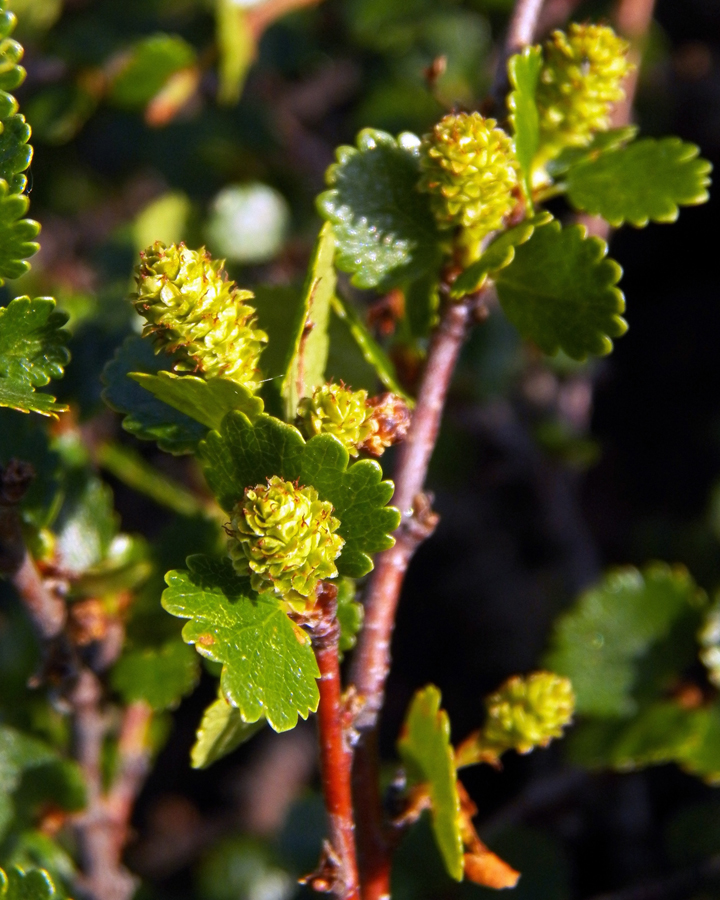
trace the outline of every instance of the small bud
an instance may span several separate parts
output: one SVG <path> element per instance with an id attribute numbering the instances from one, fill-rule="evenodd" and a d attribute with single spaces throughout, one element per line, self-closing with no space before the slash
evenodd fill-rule
<path id="1" fill-rule="evenodd" d="M 546 746 L 554 738 L 561 736 L 563 727 L 571 721 L 575 700 L 571 683 L 568 679 L 549 672 L 534 672 L 527 677 L 515 676 L 507 680 L 496 693 L 486 699 L 488 718 L 483 730 L 483 742 L 501 752 L 506 749 L 514 749 L 521 753 L 528 753 L 536 746 Z"/>
<path id="2" fill-rule="evenodd" d="M 351 456 L 356 457 L 360 448 L 376 431 L 377 427 L 373 419 L 373 411 L 368 400 L 367 390 L 353 391 L 343 385 L 325 384 L 315 389 L 311 397 L 303 398 L 300 402 L 298 412 L 306 434 L 310 437 L 325 433 L 333 435 L 345 446 Z"/>
<path id="3" fill-rule="evenodd" d="M 446 115 L 423 140 L 421 150 L 421 166 L 423 171 L 419 187 L 430 194 L 433 211 L 441 228 L 452 228 L 458 226 L 472 230 L 474 239 L 478 241 L 491 232 L 501 227 L 505 218 L 515 206 L 516 198 L 513 193 L 518 184 L 518 166 L 512 141 L 504 131 L 496 127 L 495 120 L 485 118 L 477 112 Z"/>
<path id="4" fill-rule="evenodd" d="M 183 243 L 166 246 L 159 241 L 141 253 L 141 262 L 136 271 L 137 292 L 133 296 L 134 307 L 147 321 L 142 334 L 152 336 L 158 349 L 175 355 L 175 371 L 197 373 L 208 377 L 223 376 L 255 390 L 259 385 L 258 359 L 268 336 L 256 327 L 255 309 L 244 302 L 254 297 L 251 292 L 239 289 L 235 283 L 228 280 L 223 261 L 215 260 L 203 249 L 199 251 L 189 250 Z"/>
<path id="5" fill-rule="evenodd" d="M 411 413 L 409 407 L 403 399 L 394 393 L 389 392 L 370 399 L 369 403 L 371 408 L 371 420 L 375 428 L 373 432 L 364 442 L 360 448 L 376 456 L 381 456 L 385 449 L 401 441 L 406 437 L 411 421 Z"/>
<path id="6" fill-rule="evenodd" d="M 337 576 L 338 572 L 334 562 L 344 545 L 344 540 L 335 533 L 341 522 L 332 516 L 333 504 L 318 499 L 317 491 L 311 487 L 299 487 L 274 475 L 267 484 L 245 490 L 245 498 L 234 507 L 229 532 L 228 551 L 236 571 L 242 575 L 249 575 L 253 589 L 260 593 L 273 591 L 284 597 L 294 592 L 303 597 L 310 597 L 320 580 Z"/>
<path id="7" fill-rule="evenodd" d="M 541 74 L 537 95 L 542 141 L 548 147 L 556 151 L 565 146 L 583 146 L 589 142 L 595 132 L 610 128 L 610 113 L 613 105 L 624 98 L 623 81 L 633 67 L 627 60 L 629 44 L 607 26 L 572 23 L 567 33 L 558 30 L 553 33 L 544 48 L 545 61 Z"/>

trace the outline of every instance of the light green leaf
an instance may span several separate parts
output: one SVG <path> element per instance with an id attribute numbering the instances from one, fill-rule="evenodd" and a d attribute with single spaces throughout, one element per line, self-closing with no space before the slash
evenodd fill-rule
<path id="1" fill-rule="evenodd" d="M 694 661 L 697 651 L 695 637 L 707 599 L 685 569 L 657 563 L 649 566 L 642 572 L 630 567 L 613 571 L 598 585 L 584 593 L 573 608 L 558 619 L 552 640 L 551 649 L 544 662 L 548 669 L 570 678 L 576 695 L 576 711 L 580 714 L 608 717 L 633 715 L 643 695 L 660 698 L 675 674 Z"/>
<path id="2" fill-rule="evenodd" d="M 239 101 L 247 74 L 255 56 L 256 48 L 252 32 L 247 21 L 247 15 L 242 6 L 233 0 L 215 0 L 216 34 L 219 56 L 219 70 L 218 103 L 232 105 Z"/>
<path id="3" fill-rule="evenodd" d="M 363 321 L 354 308 L 350 303 L 344 303 L 336 295 L 332 299 L 332 310 L 347 327 L 366 361 L 374 370 L 380 380 L 386 388 L 402 397 L 410 407 L 414 407 L 414 401 L 401 387 L 397 379 L 394 365 L 380 345 L 376 341 Z"/>
<path id="4" fill-rule="evenodd" d="M 2 131 L 0 135 L 0 178 L 8 183 L 9 193 L 13 194 L 22 192 L 25 188 L 27 179 L 23 174 L 30 164 L 33 153 L 32 147 L 28 143 L 31 131 L 25 120 L 24 116 L 16 114 L 2 122 Z"/>
<path id="5" fill-rule="evenodd" d="M 625 147 L 606 152 L 571 167 L 567 179 L 568 198 L 576 209 L 601 216 L 613 226 L 618 227 L 626 222 L 637 227 L 645 227 L 649 221 L 664 223 L 676 221 L 681 206 L 702 204 L 710 198 L 707 189 L 710 182 L 709 176 L 712 166 L 707 160 L 698 158 L 699 148 L 674 137 L 659 140 L 643 139 Z"/>
<path id="6" fill-rule="evenodd" d="M 32 869 L 24 871 L 16 865 L 6 871 L 0 868 L 0 900 L 57 900 L 63 896 L 63 892 L 57 889 L 49 873 L 42 869 Z"/>
<path id="7" fill-rule="evenodd" d="M 458 792 L 453 748 L 450 742 L 450 723 L 446 712 L 440 708 L 441 697 L 440 692 L 434 685 L 429 685 L 415 693 L 398 742 L 398 751 L 405 766 L 409 781 L 412 785 L 427 783 L 432 806 L 432 819 L 433 831 L 448 872 L 457 882 L 463 880 L 463 844 L 460 823 L 460 800 Z"/>
<path id="8" fill-rule="evenodd" d="M 419 176 L 419 138 L 403 133 L 396 139 L 381 130 L 365 129 L 357 136 L 357 148 L 342 145 L 336 152 L 337 162 L 329 167 L 326 177 L 330 189 L 319 195 L 317 205 L 320 215 L 332 223 L 337 243 L 337 265 L 341 270 L 352 273 L 352 283 L 361 288 L 388 287 L 412 280 L 437 267 L 440 259 L 440 238 L 427 196 L 416 189 Z"/>
<path id="9" fill-rule="evenodd" d="M 169 371 L 161 371 L 156 375 L 140 372 L 130 372 L 129 376 L 159 400 L 209 428 L 218 428 L 226 414 L 233 410 L 240 410 L 253 419 L 263 411 L 263 401 L 258 397 L 253 395 L 246 387 L 226 378 L 218 377 L 206 379 L 190 375 L 181 376 Z"/>
<path id="10" fill-rule="evenodd" d="M 586 237 L 585 227 L 578 225 L 562 229 L 559 222 L 553 221 L 535 230 L 528 242 L 517 248 L 513 262 L 497 274 L 496 283 L 499 299 L 508 318 L 524 338 L 533 340 L 544 353 L 552 355 L 560 349 L 573 359 L 582 360 L 589 355 L 605 355 L 612 351 L 612 339 L 625 333 L 627 325 L 620 315 L 625 309 L 624 295 L 616 286 L 623 272 L 614 260 L 606 258 L 607 244 L 598 237 Z"/>
<path id="11" fill-rule="evenodd" d="M 249 724 L 244 721 L 239 710 L 221 696 L 206 709 L 196 735 L 196 740 L 191 751 L 191 766 L 196 769 L 203 769 L 230 753 L 254 736 L 265 724 L 264 718 L 260 718 L 257 722 Z"/>
<path id="12" fill-rule="evenodd" d="M 56 311 L 54 299 L 21 297 L 15 299 L 6 307 L 0 309 L 0 405 L 26 412 L 33 411 L 48 415 L 67 408 L 55 403 L 55 398 L 49 395 L 36 393 L 35 388 L 44 386 L 53 378 L 60 378 L 70 357 L 66 345 L 68 334 L 61 328 L 67 321 L 66 314 Z"/>
<path id="13" fill-rule="evenodd" d="M 478 260 L 461 273 L 451 287 L 451 297 L 457 299 L 475 292 L 482 287 L 488 276 L 510 265 L 515 256 L 515 248 L 531 239 L 536 228 L 546 224 L 552 220 L 552 216 L 546 212 L 541 212 L 500 234 L 486 249 Z"/>
<path id="14" fill-rule="evenodd" d="M 193 691 L 198 681 L 200 673 L 197 656 L 188 646 L 175 640 L 167 642 L 160 647 L 139 649 L 125 653 L 111 670 L 111 683 L 114 689 L 120 693 L 126 703 L 144 701 L 157 712 L 176 708 L 182 699 Z"/>
<path id="15" fill-rule="evenodd" d="M 26 260 L 38 251 L 39 245 L 35 240 L 40 230 L 39 224 L 33 220 L 22 218 L 29 208 L 29 199 L 24 194 L 10 193 L 8 183 L 0 180 L 0 285 L 8 278 L 18 278 L 30 269 L 30 265 Z"/>
<path id="16" fill-rule="evenodd" d="M 570 168 L 582 162 L 596 158 L 605 151 L 621 148 L 635 139 L 639 130 L 637 126 L 629 125 L 594 134 L 591 142 L 583 147 L 568 147 L 562 150 L 559 155 L 547 163 L 548 173 L 555 179 L 568 172 Z"/>
<path id="17" fill-rule="evenodd" d="M 106 365 L 102 375 L 104 385 L 103 398 L 111 408 L 124 415 L 123 428 L 140 439 L 156 441 L 161 449 L 177 455 L 194 452 L 199 442 L 207 431 L 207 427 L 161 401 L 129 377 L 130 373 L 143 372 L 156 375 L 160 372 L 169 370 L 172 362 L 168 356 L 154 354 L 151 342 L 138 336 L 128 337 L 116 352 L 114 358 Z"/>
<path id="18" fill-rule="evenodd" d="M 0 120 L 5 120 L 17 112 L 17 100 L 8 92 L 14 90 L 21 85 L 25 78 L 26 73 L 24 69 L 19 63 L 23 56 L 23 47 L 16 41 L 8 37 L 15 30 L 16 20 L 15 15 L 4 8 L 6 4 L 4 2 L 0 8 Z"/>
<path id="19" fill-rule="evenodd" d="M 513 131 L 516 153 L 522 172 L 526 198 L 532 198 L 531 178 L 533 161 L 539 146 L 539 115 L 535 99 L 538 82 L 543 62 L 542 48 L 538 46 L 527 46 L 522 52 L 511 57 L 508 63 L 508 76 L 514 89 L 508 96 L 509 116 Z"/>
<path id="20" fill-rule="evenodd" d="M 337 563 L 339 574 L 360 577 L 373 569 L 371 555 L 393 545 L 394 541 L 390 534 L 398 526 L 400 516 L 397 510 L 386 506 L 394 492 L 392 482 L 382 480 L 382 469 L 375 461 L 361 460 L 350 466 L 347 450 L 331 435 L 317 435 L 306 443 L 297 429 L 265 414 L 260 415 L 253 424 L 243 413 L 233 412 L 226 416 L 220 432 L 212 431 L 200 445 L 199 454 L 208 483 L 224 510 L 229 511 L 244 497 L 245 488 L 264 483 L 272 475 L 315 487 L 321 500 L 330 501 L 341 524 L 337 530 L 346 542 Z"/>
<path id="21" fill-rule="evenodd" d="M 122 108 L 133 110 L 143 109 L 161 90 L 174 74 L 195 64 L 196 56 L 195 49 L 180 36 L 160 33 L 140 39 L 124 53 L 121 59 L 116 60 L 108 97 L 111 101 Z"/>
<path id="22" fill-rule="evenodd" d="M 364 616 L 364 606 L 356 600 L 356 585 L 353 579 L 343 577 L 338 581 L 337 610 L 337 617 L 340 627 L 340 633 L 339 648 L 342 654 L 355 646 L 357 635 L 362 627 Z"/>
<path id="23" fill-rule="evenodd" d="M 299 401 L 303 398 L 311 395 L 314 388 L 323 384 L 329 346 L 328 331 L 331 301 L 335 293 L 337 279 L 334 266 L 335 242 L 332 226 L 325 222 L 320 232 L 309 265 L 308 272 L 296 318 L 292 349 L 281 388 L 281 393 L 285 401 L 285 415 L 289 422 L 295 418 Z"/>
<path id="24" fill-rule="evenodd" d="M 309 638 L 297 629 L 285 613 L 281 599 L 269 594 L 257 595 L 250 589 L 248 580 L 236 576 L 229 560 L 218 561 L 202 556 L 190 556 L 187 561 L 189 571 L 172 571 L 165 576 L 168 587 L 163 593 L 162 604 L 173 615 L 191 620 L 183 627 L 183 638 L 207 658 L 223 664 L 221 687 L 225 696 L 239 711 L 244 721 L 251 724 L 265 717 L 276 732 L 295 728 L 299 714 L 303 719 L 318 708 L 319 696 L 316 680 L 320 675 Z"/>

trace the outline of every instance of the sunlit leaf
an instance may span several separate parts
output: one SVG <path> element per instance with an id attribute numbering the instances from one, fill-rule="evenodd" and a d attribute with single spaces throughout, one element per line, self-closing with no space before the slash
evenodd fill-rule
<path id="1" fill-rule="evenodd" d="M 0 286 L 6 278 L 18 278 L 29 270 L 30 265 L 26 260 L 38 251 L 39 245 L 35 240 L 40 230 L 39 224 L 33 220 L 23 218 L 29 207 L 29 200 L 25 194 L 10 193 L 8 183 L 0 180 Z"/>
<path id="2" fill-rule="evenodd" d="M 15 866 L 5 871 L 0 868 L 0 900 L 55 900 L 63 897 L 64 893 L 56 887 L 50 875 L 42 869 L 30 869 L 25 871 Z"/>
<path id="3" fill-rule="evenodd" d="M 196 740 L 191 751 L 191 764 L 193 768 L 203 769 L 230 753 L 257 733 L 265 724 L 263 717 L 250 724 L 244 721 L 239 710 L 221 696 L 206 708 L 196 735 Z"/>
<path id="4" fill-rule="evenodd" d="M 528 46 L 520 53 L 512 56 L 508 62 L 508 72 L 511 84 L 514 89 L 508 96 L 508 105 L 515 144 L 516 154 L 521 168 L 526 197 L 532 197 L 531 186 L 532 163 L 539 146 L 539 115 L 535 99 L 538 82 L 543 62 L 542 49 L 538 46 Z"/>
<path id="5" fill-rule="evenodd" d="M 242 6 L 233 0 L 215 0 L 216 33 L 219 55 L 219 71 L 218 102 L 225 104 L 233 104 L 239 101 L 248 70 L 254 58 L 256 50 L 253 35 L 248 23 L 246 13 Z"/>

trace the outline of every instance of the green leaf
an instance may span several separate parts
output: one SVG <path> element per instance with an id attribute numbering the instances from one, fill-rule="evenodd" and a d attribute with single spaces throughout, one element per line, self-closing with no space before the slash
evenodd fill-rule
<path id="1" fill-rule="evenodd" d="M 288 421 L 292 421 L 296 416 L 298 403 L 303 398 L 311 395 L 314 388 L 323 384 L 329 348 L 328 330 L 330 315 L 330 305 L 335 292 L 337 280 L 334 267 L 335 243 L 332 226 L 326 222 L 320 231 L 309 266 L 296 319 L 292 348 L 280 392 L 285 400 L 285 414 Z"/>
<path id="2" fill-rule="evenodd" d="M 364 616 L 364 606 L 356 600 L 356 586 L 353 579 L 345 577 L 340 579 L 338 583 L 337 608 L 337 617 L 340 627 L 340 633 L 339 648 L 342 654 L 355 646 L 357 635 L 362 627 Z"/>
<path id="3" fill-rule="evenodd" d="M 685 569 L 656 563 L 641 572 L 631 567 L 611 571 L 600 584 L 584 593 L 573 608 L 560 618 L 556 624 L 550 651 L 543 664 L 549 669 L 571 679 L 576 696 L 576 710 L 580 714 L 610 717 L 632 715 L 638 708 L 637 690 L 643 686 L 641 664 L 650 661 L 654 648 L 670 670 L 650 688 L 659 697 L 675 673 L 693 660 L 696 653 L 694 638 L 706 599 Z M 673 645 L 680 645 L 676 632 L 682 623 L 691 637 L 690 660 L 673 660 Z"/>
<path id="4" fill-rule="evenodd" d="M 199 442 L 208 430 L 205 426 L 161 401 L 129 377 L 130 373 L 143 372 L 156 375 L 160 372 L 169 370 L 172 362 L 168 356 L 154 354 L 151 342 L 138 336 L 133 336 L 126 339 L 103 371 L 102 380 L 106 387 L 102 396 L 106 403 L 117 412 L 124 414 L 123 428 L 140 439 L 156 441 L 161 449 L 176 455 L 195 452 Z"/>
<path id="5" fill-rule="evenodd" d="M 532 164 L 540 143 L 539 130 L 539 115 L 535 98 L 543 59 L 542 48 L 538 46 L 528 46 L 520 53 L 512 56 L 508 62 L 508 76 L 514 89 L 508 96 L 509 116 L 513 131 L 516 154 L 521 168 L 526 196 L 529 200 L 532 196 L 531 176 L 532 172 Z"/>
<path id="6" fill-rule="evenodd" d="M 346 542 L 336 564 L 341 575 L 360 577 L 373 569 L 371 555 L 393 545 L 394 541 L 390 534 L 399 525 L 400 513 L 387 505 L 393 493 L 393 483 L 382 480 L 382 469 L 375 461 L 361 460 L 348 467 L 349 456 L 346 449 L 331 435 L 317 435 L 306 443 L 297 429 L 265 414 L 260 415 L 253 424 L 243 413 L 234 412 L 227 415 L 219 432 L 211 432 L 199 448 L 199 456 L 208 482 L 223 509 L 229 512 L 244 495 L 245 489 L 264 482 L 273 475 L 315 487 L 321 500 L 330 501 L 340 522 L 338 532 Z"/>
<path id="7" fill-rule="evenodd" d="M 23 47 L 9 36 L 14 30 L 16 23 L 16 18 L 14 14 L 4 8 L 4 2 L 0 11 L 0 120 L 5 120 L 17 112 L 17 102 L 13 96 L 7 92 L 14 90 L 21 85 L 25 78 L 26 73 L 24 69 L 19 63 L 23 55 Z"/>
<path id="8" fill-rule="evenodd" d="M 263 401 L 244 386 L 226 378 L 220 377 L 205 379 L 190 375 L 181 376 L 169 371 L 161 371 L 156 375 L 139 372 L 130 372 L 129 376 L 159 400 L 209 428 L 218 428 L 226 414 L 233 410 L 240 410 L 253 419 L 263 411 Z"/>
<path id="9" fill-rule="evenodd" d="M 427 195 L 416 190 L 419 174 L 419 139 L 407 132 L 396 139 L 381 130 L 365 129 L 357 136 L 357 148 L 342 145 L 336 152 L 337 162 L 329 167 L 326 177 L 330 189 L 319 195 L 317 205 L 320 215 L 332 223 L 337 243 L 337 265 L 341 270 L 352 273 L 352 283 L 361 288 L 388 287 L 416 278 L 437 267 L 440 259 L 440 239 Z"/>
<path id="10" fill-rule="evenodd" d="M 30 266 L 26 259 L 38 251 L 39 245 L 35 240 L 40 230 L 39 224 L 32 220 L 23 218 L 29 206 L 29 199 L 25 195 L 9 193 L 9 187 L 6 182 L 0 180 L 0 285 L 4 283 L 4 279 L 9 278 L 13 279 L 18 278 L 29 270 Z"/>
<path id="11" fill-rule="evenodd" d="M 88 468 L 74 468 L 67 473 L 63 485 L 65 498 L 53 526 L 56 537 L 58 564 L 63 570 L 77 577 L 86 570 L 101 563 L 109 552 L 112 541 L 118 530 L 119 518 L 114 509 L 112 490 Z"/>
<path id="12" fill-rule="evenodd" d="M 233 0 L 215 0 L 216 34 L 219 56 L 219 70 L 218 103 L 232 105 L 239 101 L 247 74 L 255 55 L 256 49 L 253 35 L 248 23 L 245 10 Z"/>
<path id="13" fill-rule="evenodd" d="M 552 178 L 557 178 L 566 173 L 574 166 L 587 160 L 595 159 L 603 152 L 607 150 L 614 150 L 624 146 L 635 139 L 639 130 L 637 126 L 629 125 L 595 134 L 591 142 L 583 147 L 568 147 L 562 150 L 559 155 L 547 163 L 547 169 Z"/>
<path id="14" fill-rule="evenodd" d="M 398 751 L 404 764 L 411 784 L 427 784 L 432 805 L 432 817 L 433 831 L 448 872 L 457 881 L 463 880 L 463 844 L 460 826 L 460 800 L 458 792 L 453 748 L 450 742 L 450 723 L 446 712 L 440 708 L 441 697 L 440 692 L 435 686 L 429 685 L 415 693 L 398 742 Z"/>
<path id="15" fill-rule="evenodd" d="M 221 696 L 206 709 L 196 735 L 196 740 L 191 751 L 191 766 L 196 769 L 203 769 L 230 753 L 257 733 L 265 724 L 264 718 L 260 718 L 257 722 L 249 724 L 244 721 L 239 710 Z"/>
<path id="16" fill-rule="evenodd" d="M 698 157 L 700 149 L 673 136 L 659 140 L 644 139 L 625 147 L 606 152 L 572 167 L 568 174 L 567 184 L 568 198 L 576 209 L 601 216 L 615 228 L 627 222 L 635 227 L 644 227 L 651 221 L 665 223 L 676 221 L 681 206 L 702 204 L 710 198 L 707 190 L 712 163 Z"/>
<path id="17" fill-rule="evenodd" d="M 508 318 L 524 338 L 532 339 L 544 353 L 552 355 L 560 349 L 573 359 L 582 360 L 589 355 L 605 355 L 612 351 L 612 339 L 625 333 L 627 325 L 620 315 L 625 309 L 624 294 L 615 286 L 623 273 L 616 261 L 606 258 L 607 244 L 598 237 L 586 237 L 585 227 L 578 225 L 562 229 L 559 222 L 553 221 L 535 230 L 528 242 L 517 248 L 513 262 L 497 274 L 496 283 L 499 299 Z"/>
<path id="18" fill-rule="evenodd" d="M 56 900 L 63 897 L 63 893 L 57 889 L 49 873 L 42 869 L 32 869 L 25 871 L 15 866 L 5 871 L 0 868 L 0 900 Z"/>
<path id="19" fill-rule="evenodd" d="M 457 299 L 475 292 L 482 287 L 488 276 L 510 265 L 515 256 L 515 248 L 531 239 L 536 228 L 546 224 L 552 220 L 552 216 L 546 212 L 542 212 L 505 231 L 490 243 L 479 259 L 460 274 L 451 287 L 451 297 Z"/>
<path id="20" fill-rule="evenodd" d="M 414 401 L 401 387 L 397 379 L 394 365 L 380 345 L 376 341 L 363 321 L 351 304 L 343 302 L 335 295 L 332 299 L 332 309 L 337 316 L 347 327 L 366 361 L 374 370 L 380 380 L 386 388 L 402 397 L 410 407 L 414 407 Z"/>
<path id="21" fill-rule="evenodd" d="M 299 714 L 303 719 L 318 708 L 319 696 L 316 680 L 320 675 L 309 638 L 297 629 L 285 613 L 281 599 L 269 594 L 257 595 L 250 589 L 248 581 L 236 575 L 229 560 L 218 561 L 202 556 L 190 556 L 187 561 L 189 571 L 172 571 L 165 576 L 168 587 L 161 598 L 164 608 L 173 615 L 191 620 L 183 627 L 183 638 L 207 658 L 223 664 L 221 687 L 226 698 L 238 709 L 243 720 L 250 725 L 265 717 L 276 732 L 295 728 Z"/>
<path id="22" fill-rule="evenodd" d="M 147 648 L 128 652 L 121 657 L 111 671 L 111 683 L 114 689 L 120 693 L 126 703 L 144 701 L 157 712 L 176 708 L 183 697 L 191 693 L 197 684 L 200 673 L 196 654 L 186 645 L 177 641 L 169 641 L 157 648 Z"/>
<path id="23" fill-rule="evenodd" d="M 116 73 L 112 79 L 108 96 L 111 101 L 122 108 L 133 110 L 139 110 L 145 107 L 160 91 L 174 74 L 195 64 L 196 56 L 195 49 L 180 36 L 160 33 L 143 38 L 135 43 L 124 55 Z"/>
<path id="24" fill-rule="evenodd" d="M 54 299 L 21 297 L 15 299 L 6 307 L 0 309 L 0 405 L 26 412 L 35 411 L 47 415 L 62 411 L 67 407 L 55 403 L 55 398 L 48 394 L 35 393 L 35 388 L 47 385 L 51 378 L 60 378 L 70 357 L 66 346 L 68 335 L 61 327 L 68 321 L 66 314 L 56 311 Z"/>
<path id="25" fill-rule="evenodd" d="M 10 194 L 21 193 L 25 189 L 27 178 L 22 174 L 28 167 L 32 159 L 33 152 L 32 148 L 28 143 L 31 131 L 25 120 L 24 116 L 16 114 L 2 122 L 2 131 L 0 135 L 0 179 L 7 181 Z"/>

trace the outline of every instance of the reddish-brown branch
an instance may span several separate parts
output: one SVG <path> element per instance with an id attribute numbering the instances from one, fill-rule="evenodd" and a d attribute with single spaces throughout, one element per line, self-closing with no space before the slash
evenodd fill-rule
<path id="1" fill-rule="evenodd" d="M 359 891 L 351 783 L 352 752 L 347 741 L 339 664 L 339 626 L 336 615 L 336 589 L 319 591 L 318 604 L 322 611 L 322 618 L 313 631 L 313 645 L 320 670 L 318 720 L 322 784 L 329 824 L 331 850 L 324 862 L 326 871 L 316 876 L 328 882 L 328 887 L 342 900 L 359 900 Z"/>
<path id="2" fill-rule="evenodd" d="M 106 804 L 112 818 L 117 824 L 117 833 L 116 837 L 118 858 L 126 841 L 132 809 L 149 771 L 150 753 L 148 734 L 152 719 L 152 709 L 145 703 L 140 701 L 130 704 L 124 711 L 118 742 L 118 761 L 116 774 L 107 796 Z"/>

